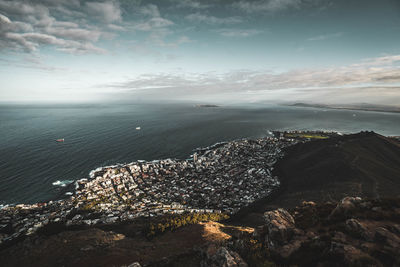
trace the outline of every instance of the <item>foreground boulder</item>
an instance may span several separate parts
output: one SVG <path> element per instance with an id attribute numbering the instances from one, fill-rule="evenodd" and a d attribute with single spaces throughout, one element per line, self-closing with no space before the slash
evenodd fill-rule
<path id="1" fill-rule="evenodd" d="M 214 244 L 211 244 L 206 251 L 206 255 L 205 259 L 201 262 L 201 266 L 206 267 L 248 267 L 247 263 L 242 259 L 238 253 L 231 250 L 225 247 L 218 247 Z"/>
<path id="2" fill-rule="evenodd" d="M 265 224 L 257 229 L 255 235 L 262 241 L 275 263 L 287 265 L 312 266 L 400 266 L 400 203 L 399 199 L 373 200 L 364 200 L 360 198 L 347 197 L 336 204 L 330 203 L 318 204 L 307 202 L 291 211 L 280 209 L 264 213 Z"/>

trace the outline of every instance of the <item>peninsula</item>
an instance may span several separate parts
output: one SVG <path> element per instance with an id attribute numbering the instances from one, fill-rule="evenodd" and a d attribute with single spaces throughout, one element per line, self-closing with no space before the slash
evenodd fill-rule
<path id="1" fill-rule="evenodd" d="M 276 132 L 274 137 L 269 137 L 252 140 L 245 139 L 236 141 L 219 143 L 209 147 L 196 149 L 189 159 L 184 160 L 172 159 L 156 160 L 148 162 L 141 160 L 127 164 L 104 167 L 91 171 L 88 179 L 81 179 L 76 182 L 76 192 L 68 199 L 30 205 L 22 204 L 6 207 L 0 210 L 0 246 L 33 234 L 43 227 L 55 224 L 69 227 L 85 225 L 89 226 L 106 225 L 130 221 L 140 218 L 153 218 L 171 214 L 196 213 L 214 213 L 231 215 L 259 199 L 266 197 L 275 189 L 279 187 L 280 181 L 273 173 L 274 165 L 283 155 L 283 149 L 294 144 L 307 141 L 310 137 L 323 135 L 327 137 L 337 133 L 308 133 L 305 138 L 300 132 L 286 133 Z"/>

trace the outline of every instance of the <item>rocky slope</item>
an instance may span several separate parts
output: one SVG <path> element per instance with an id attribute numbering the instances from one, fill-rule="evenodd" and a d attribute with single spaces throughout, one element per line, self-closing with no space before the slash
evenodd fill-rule
<path id="1" fill-rule="evenodd" d="M 49 236 L 34 236 L 0 252 L 0 260 L 4 266 L 130 266 L 204 266 L 280 266 L 284 265 L 299 266 L 400 266 L 400 198 L 384 199 L 362 199 L 358 197 L 347 197 L 336 203 L 328 202 L 317 204 L 313 202 L 305 202 L 293 209 L 278 209 L 265 212 L 263 224 L 255 228 L 231 226 L 213 222 L 206 222 L 181 228 L 175 231 L 162 234 L 150 240 L 141 235 L 129 236 L 109 230 L 93 229 L 63 232 Z"/>
<path id="2" fill-rule="evenodd" d="M 264 216 L 266 224 L 257 228 L 256 234 L 271 253 L 271 257 L 276 263 L 281 264 L 305 266 L 400 266 L 400 254 L 398 249 L 400 245 L 400 199 L 378 199 L 364 200 L 358 197 L 346 197 L 336 204 L 330 203 L 317 204 L 313 202 L 305 202 L 289 212 L 283 209 L 266 212 Z"/>
<path id="3" fill-rule="evenodd" d="M 400 142 L 394 138 L 390 138 L 371 132 L 362 132 L 360 133 L 333 137 L 326 139 L 302 143 L 289 147 L 285 151 L 285 156 L 275 166 L 275 173 L 281 181 L 281 187 L 272 197 L 255 203 L 251 209 L 247 209 L 234 219 L 233 223 L 255 227 L 262 222 L 263 211 L 281 208 L 292 208 L 299 205 L 304 201 L 315 201 L 319 203 L 329 201 L 336 202 L 347 196 L 359 196 L 365 198 L 382 198 L 399 196 L 400 192 Z"/>

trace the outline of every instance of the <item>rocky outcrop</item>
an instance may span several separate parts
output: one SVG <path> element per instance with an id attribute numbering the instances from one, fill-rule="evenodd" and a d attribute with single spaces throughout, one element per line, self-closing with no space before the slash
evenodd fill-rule
<path id="1" fill-rule="evenodd" d="M 278 209 L 274 211 L 265 212 L 264 216 L 266 223 L 265 227 L 266 233 L 266 241 L 269 248 L 273 249 L 285 243 L 290 240 L 294 233 L 295 227 L 295 223 L 293 218 L 286 210 L 282 209 Z"/>
<path id="2" fill-rule="evenodd" d="M 305 202 L 300 206 L 290 211 L 280 209 L 269 211 L 264 214 L 265 223 L 262 227 L 258 227 L 255 236 L 261 240 L 266 248 L 270 251 L 272 259 L 278 264 L 308 266 L 400 266 L 400 254 L 398 250 L 400 246 L 400 231 L 399 227 L 400 217 L 400 199 L 374 200 L 364 200 L 358 197 L 346 197 L 335 205 L 331 203 L 317 204 L 310 202 Z"/>
<path id="3" fill-rule="evenodd" d="M 274 254 L 278 254 L 280 257 L 285 258 L 287 257 L 299 248 L 300 243 L 296 242 L 290 242 L 295 235 L 299 234 L 300 230 L 295 227 L 295 223 L 294 219 L 289 212 L 283 209 L 279 209 L 272 211 L 264 212 L 265 226 L 259 227 L 255 234 L 261 237 L 264 241 L 265 246 L 269 250 Z"/>
<path id="4" fill-rule="evenodd" d="M 206 256 L 205 259 L 201 262 L 201 266 L 204 267 L 248 267 L 247 263 L 242 259 L 238 253 L 231 250 L 225 247 L 219 247 L 214 244 L 212 244 L 207 248 L 206 252 Z"/>
<path id="5" fill-rule="evenodd" d="M 363 200 L 359 197 L 346 197 L 340 201 L 332 212 L 329 217 L 331 219 L 338 219 L 351 215 L 355 210 L 361 206 L 357 205 Z"/>
<path id="6" fill-rule="evenodd" d="M 336 203 L 327 203 L 303 202 L 300 206 L 290 210 L 278 209 L 263 213 L 264 224 L 254 228 L 211 222 L 204 222 L 164 233 L 149 239 L 136 233 L 138 225 L 119 225 L 112 229 L 89 229 L 64 231 L 47 235 L 34 235 L 6 249 L 0 251 L 0 262 L 5 266 L 139 266 L 155 267 L 166 266 L 242 267 L 251 266 L 331 266 L 400 266 L 400 198 L 388 199 L 363 199 L 355 197 L 347 197 Z"/>

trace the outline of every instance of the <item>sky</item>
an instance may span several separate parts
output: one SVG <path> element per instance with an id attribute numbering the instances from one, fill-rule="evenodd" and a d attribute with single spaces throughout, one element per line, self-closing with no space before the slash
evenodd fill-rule
<path id="1" fill-rule="evenodd" d="M 61 0 L 0 0 L 0 102 L 81 102 L 104 101 L 186 100 L 202 102 L 265 103 L 307 102 L 312 103 L 365 103 L 395 105 L 400 103 L 400 0 L 394 0 L 214 0 L 210 1 L 190 0 L 109 0 L 105 1 Z"/>

